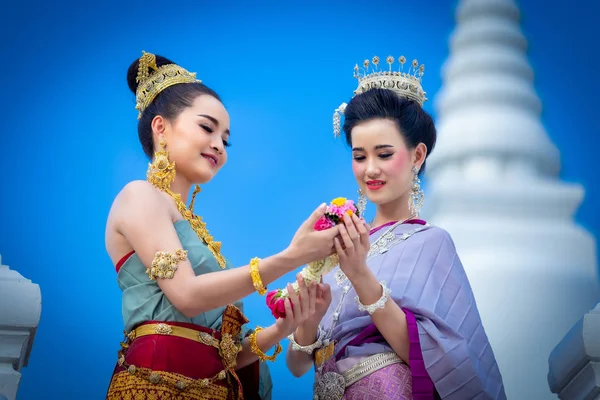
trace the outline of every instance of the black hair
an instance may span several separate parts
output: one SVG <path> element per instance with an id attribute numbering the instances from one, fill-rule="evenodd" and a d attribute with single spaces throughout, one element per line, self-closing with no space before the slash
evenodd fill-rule
<path id="1" fill-rule="evenodd" d="M 395 122 L 405 141 L 408 148 L 412 149 L 422 142 L 427 146 L 427 157 L 431 154 L 436 142 L 436 129 L 432 118 L 418 103 L 412 100 L 398 96 L 395 92 L 389 89 L 374 88 L 355 96 L 349 103 L 344 112 L 344 123 L 343 127 L 347 144 L 352 146 L 351 130 L 358 124 L 365 121 L 376 119 L 387 119 Z M 425 169 L 425 161 L 420 170 L 420 175 Z"/>
<path id="2" fill-rule="evenodd" d="M 144 152 L 151 159 L 154 151 L 151 123 L 155 116 L 160 115 L 169 120 L 175 119 L 186 107 L 190 107 L 198 96 L 203 95 L 209 95 L 221 101 L 217 93 L 202 83 L 197 82 L 193 83 L 185 83 L 173 85 L 165 89 L 159 93 L 142 113 L 138 123 L 138 136 Z M 135 60 L 130 66 L 127 73 L 127 81 L 130 90 L 135 94 L 138 86 L 136 79 L 138 72 L 139 60 Z M 162 56 L 156 55 L 156 67 L 175 63 Z"/>

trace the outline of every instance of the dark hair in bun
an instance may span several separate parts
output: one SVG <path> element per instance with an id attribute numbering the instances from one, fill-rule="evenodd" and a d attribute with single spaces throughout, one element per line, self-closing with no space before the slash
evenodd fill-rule
<path id="1" fill-rule="evenodd" d="M 209 95 L 221 101 L 217 93 L 202 83 L 197 82 L 193 83 L 186 83 L 176 84 L 169 87 L 160 92 L 142 113 L 138 123 L 138 136 L 144 152 L 151 159 L 154 151 L 151 123 L 155 116 L 160 115 L 169 120 L 173 120 L 186 108 L 191 106 L 196 98 L 201 95 Z M 138 73 L 139 59 L 136 59 L 130 66 L 127 73 L 127 81 L 130 90 L 135 94 L 138 86 L 136 79 Z M 156 63 L 157 67 L 175 63 L 164 57 L 156 55 Z"/>

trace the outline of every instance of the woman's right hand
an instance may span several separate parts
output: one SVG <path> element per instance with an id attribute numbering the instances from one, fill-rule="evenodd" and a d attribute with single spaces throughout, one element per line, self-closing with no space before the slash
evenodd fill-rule
<path id="1" fill-rule="evenodd" d="M 338 225 L 322 231 L 315 231 L 314 226 L 318 219 L 324 215 L 327 208 L 326 204 L 321 204 L 299 228 L 292 239 L 288 249 L 301 266 L 307 263 L 324 259 L 335 252 L 334 238 L 339 235 L 339 230 Z"/>

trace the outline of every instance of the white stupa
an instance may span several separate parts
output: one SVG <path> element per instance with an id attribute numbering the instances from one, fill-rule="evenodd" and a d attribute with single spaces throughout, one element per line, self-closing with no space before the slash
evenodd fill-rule
<path id="1" fill-rule="evenodd" d="M 453 237 L 474 291 L 483 320 L 503 376 L 508 398 L 530 400 L 555 399 L 548 386 L 548 355 L 573 325 L 597 303 L 599 291 L 595 239 L 574 221 L 574 215 L 584 196 L 584 189 L 579 185 L 562 182 L 558 177 L 560 166 L 559 152 L 550 140 L 540 120 L 541 103 L 533 88 L 533 72 L 526 58 L 527 42 L 519 27 L 519 9 L 513 0 L 460 0 L 457 11 L 457 25 L 450 41 L 450 56 L 443 70 L 443 86 L 436 99 L 438 143 L 427 165 L 428 186 L 425 215 L 430 222 L 448 230 Z"/>

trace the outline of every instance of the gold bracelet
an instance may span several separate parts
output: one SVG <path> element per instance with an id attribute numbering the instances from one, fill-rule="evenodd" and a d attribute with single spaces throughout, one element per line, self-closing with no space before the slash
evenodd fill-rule
<path id="1" fill-rule="evenodd" d="M 156 252 L 155 256 L 150 267 L 145 270 L 151 280 L 156 280 L 157 278 L 166 279 L 172 279 L 176 270 L 178 269 L 178 263 L 187 259 L 187 251 L 180 248 L 171 253 L 160 251 Z"/>
<path id="2" fill-rule="evenodd" d="M 274 362 L 278 354 L 282 353 L 282 347 L 278 341 L 273 355 L 271 356 L 266 355 L 257 345 L 257 334 L 263 329 L 257 325 L 254 332 L 249 336 L 250 345 L 250 349 L 253 353 L 257 355 L 260 361 L 264 362 L 267 360 Z"/>
<path id="3" fill-rule="evenodd" d="M 256 257 L 250 260 L 250 273 L 253 283 L 255 289 L 259 295 L 263 296 L 267 293 L 267 289 L 264 286 L 261 279 L 259 271 L 258 266 L 260 259 Z"/>

